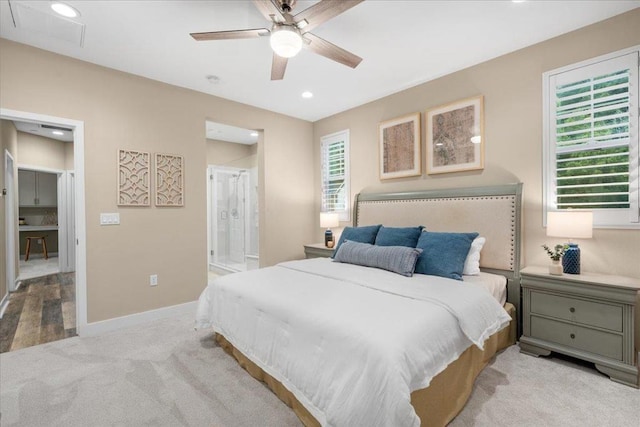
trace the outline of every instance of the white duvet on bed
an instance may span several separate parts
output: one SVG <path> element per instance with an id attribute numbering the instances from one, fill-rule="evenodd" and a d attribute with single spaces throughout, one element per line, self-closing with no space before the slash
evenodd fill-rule
<path id="1" fill-rule="evenodd" d="M 410 392 L 429 386 L 430 380 L 474 343 L 481 348 L 485 339 L 508 324 L 512 318 L 485 289 L 456 280 L 418 274 L 409 278 L 383 270 L 333 262 L 327 257 L 282 263 L 277 266 L 220 277 L 211 283 L 200 297 L 197 314 L 197 327 L 212 327 L 252 361 L 287 387 L 323 426 L 418 426 L 420 422 L 410 403 Z"/>

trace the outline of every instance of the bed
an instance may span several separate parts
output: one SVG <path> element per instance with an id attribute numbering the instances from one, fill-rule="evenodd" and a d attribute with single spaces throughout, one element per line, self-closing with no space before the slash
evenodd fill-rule
<path id="1" fill-rule="evenodd" d="M 462 281 L 422 274 L 407 277 L 385 270 L 324 259 L 314 259 L 285 262 L 272 267 L 222 277 L 210 284 L 200 297 L 197 318 L 198 327 L 213 327 L 218 342 L 254 377 L 265 382 L 298 416 L 304 425 L 353 426 L 391 426 L 446 425 L 462 409 L 470 394 L 474 380 L 495 353 L 515 342 L 520 294 L 518 282 L 520 250 L 521 183 L 500 186 L 404 193 L 362 193 L 357 196 L 354 207 L 354 226 L 382 224 L 389 227 L 422 226 L 431 231 L 476 232 L 487 239 L 480 259 L 481 275 Z M 503 282 L 503 286 L 489 284 L 482 276 Z"/>

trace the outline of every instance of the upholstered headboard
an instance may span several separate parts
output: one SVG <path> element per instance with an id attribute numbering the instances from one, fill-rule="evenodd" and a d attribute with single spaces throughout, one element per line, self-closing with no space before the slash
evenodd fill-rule
<path id="1" fill-rule="evenodd" d="M 430 231 L 477 232 L 487 238 L 481 254 L 480 266 L 482 270 L 506 276 L 509 281 L 508 288 L 508 301 L 514 304 L 519 311 L 520 304 L 519 275 L 521 247 L 521 219 L 522 183 L 495 186 L 394 193 L 361 193 L 356 196 L 354 209 L 355 215 L 354 226 L 381 224 L 388 226 L 413 226 L 422 225 Z"/>

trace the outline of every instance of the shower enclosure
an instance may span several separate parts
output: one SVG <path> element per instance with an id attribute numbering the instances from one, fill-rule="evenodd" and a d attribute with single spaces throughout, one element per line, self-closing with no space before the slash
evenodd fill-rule
<path id="1" fill-rule="evenodd" d="M 208 168 L 210 183 L 210 211 L 211 237 L 210 270 L 225 273 L 243 271 L 258 268 L 258 211 L 257 168 L 244 169 L 224 166 L 213 166 Z"/>

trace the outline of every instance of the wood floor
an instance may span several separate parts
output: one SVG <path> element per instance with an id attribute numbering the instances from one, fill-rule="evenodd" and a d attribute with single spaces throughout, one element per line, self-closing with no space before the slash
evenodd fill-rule
<path id="1" fill-rule="evenodd" d="M 9 303 L 0 322 L 0 353 L 58 340 L 76 335 L 75 302 L 75 285 L 74 281 L 75 273 L 59 273 L 42 277 L 24 280 L 18 290 L 10 294 Z"/>

